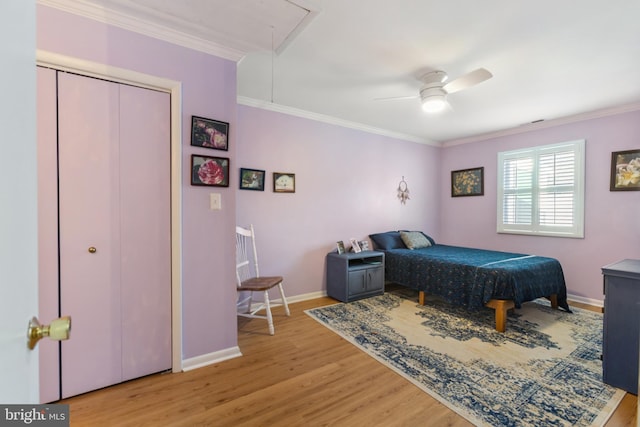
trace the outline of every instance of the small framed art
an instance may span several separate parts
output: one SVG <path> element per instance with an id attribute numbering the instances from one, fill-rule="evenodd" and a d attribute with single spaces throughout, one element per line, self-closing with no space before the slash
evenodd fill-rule
<path id="1" fill-rule="evenodd" d="M 452 171 L 451 174 L 451 197 L 472 196 L 479 196 L 484 194 L 484 179 L 483 175 L 484 171 L 484 167 Z"/>
<path id="2" fill-rule="evenodd" d="M 610 191 L 636 191 L 640 190 L 640 148 L 634 150 L 620 151 L 612 153 L 611 166 Z"/>
<path id="3" fill-rule="evenodd" d="M 196 116 L 192 116 L 192 124 L 191 145 L 201 147 L 228 151 L 229 124 L 228 123 Z"/>
<path id="4" fill-rule="evenodd" d="M 191 155 L 191 185 L 200 186 L 206 186 L 229 187 L 229 172 L 230 162 L 229 158 L 214 157 L 198 155 Z"/>
<path id="5" fill-rule="evenodd" d="M 337 253 L 339 254 L 343 254 L 346 252 L 344 242 L 342 241 L 337 241 Z"/>
<path id="6" fill-rule="evenodd" d="M 279 193 L 295 193 L 295 174 L 291 173 L 287 173 L 273 172 L 273 191 Z"/>
<path id="7" fill-rule="evenodd" d="M 350 240 L 351 246 L 351 251 L 355 253 L 359 253 L 362 251 L 357 240 L 355 238 L 351 238 Z"/>
<path id="8" fill-rule="evenodd" d="M 241 168 L 240 171 L 240 189 L 262 191 L 264 191 L 265 171 L 253 169 Z"/>

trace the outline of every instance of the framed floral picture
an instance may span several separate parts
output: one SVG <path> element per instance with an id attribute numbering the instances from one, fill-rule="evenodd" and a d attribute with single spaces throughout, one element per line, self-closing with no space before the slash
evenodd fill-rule
<path id="1" fill-rule="evenodd" d="M 610 187 L 610 191 L 636 191 L 640 190 L 640 149 L 615 152 L 612 153 Z"/>
<path id="2" fill-rule="evenodd" d="M 240 189 L 262 191 L 264 191 L 265 171 L 253 169 L 241 168 L 240 171 Z"/>
<path id="3" fill-rule="evenodd" d="M 228 151 L 229 124 L 228 123 L 205 118 L 202 117 L 192 116 L 192 122 L 191 145 L 201 147 Z"/>
<path id="4" fill-rule="evenodd" d="M 472 196 L 479 196 L 484 194 L 484 178 L 483 180 L 484 167 L 475 168 L 453 171 L 451 173 L 451 197 Z"/>
<path id="5" fill-rule="evenodd" d="M 198 155 L 191 155 L 191 185 L 198 186 L 206 186 L 229 187 L 229 172 L 230 162 L 229 158 L 214 157 Z"/>
<path id="6" fill-rule="evenodd" d="M 295 174 L 291 173 L 287 173 L 273 172 L 273 191 L 279 193 L 295 193 Z"/>

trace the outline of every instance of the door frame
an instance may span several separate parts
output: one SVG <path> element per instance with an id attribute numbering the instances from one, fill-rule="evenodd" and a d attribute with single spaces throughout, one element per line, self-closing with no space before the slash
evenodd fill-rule
<path id="1" fill-rule="evenodd" d="M 171 121 L 170 144 L 171 172 L 170 194 L 171 198 L 171 306 L 172 372 L 182 372 L 182 248 L 180 243 L 182 233 L 181 222 L 182 190 L 181 186 L 182 166 L 182 137 L 181 133 L 182 125 L 182 86 L 181 82 L 85 60 L 41 50 L 36 50 L 36 61 L 37 65 L 62 71 L 66 71 L 82 75 L 169 93 L 170 97 Z"/>

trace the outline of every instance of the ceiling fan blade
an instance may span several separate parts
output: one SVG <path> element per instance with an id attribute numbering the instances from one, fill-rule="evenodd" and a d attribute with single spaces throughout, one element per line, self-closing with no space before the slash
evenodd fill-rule
<path id="1" fill-rule="evenodd" d="M 409 96 L 392 97 L 374 98 L 375 101 L 385 100 L 383 101 L 390 100 L 400 100 L 411 99 L 415 99 L 419 98 L 419 95 L 413 95 Z"/>
<path id="2" fill-rule="evenodd" d="M 453 93 L 471 87 L 487 80 L 493 76 L 489 71 L 483 68 L 479 68 L 464 75 L 444 85 L 443 88 L 447 93 Z"/>

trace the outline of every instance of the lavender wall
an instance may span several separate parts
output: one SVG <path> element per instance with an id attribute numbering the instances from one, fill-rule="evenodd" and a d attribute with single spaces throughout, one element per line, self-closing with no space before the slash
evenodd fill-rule
<path id="1" fill-rule="evenodd" d="M 182 134 L 183 138 L 182 155 L 182 241 L 183 269 L 182 285 L 183 305 L 183 358 L 189 358 L 236 346 L 237 338 L 235 306 L 234 269 L 235 188 L 215 188 L 215 192 L 222 194 L 223 210 L 209 211 L 209 195 L 211 188 L 190 186 L 190 154 L 197 153 L 230 157 L 234 165 L 236 125 L 236 63 L 167 43 L 39 5 L 37 9 L 37 45 L 38 49 L 182 82 Z M 200 149 L 190 146 L 190 125 L 192 114 L 229 122 L 231 130 L 230 148 L 228 152 Z"/>
<path id="2" fill-rule="evenodd" d="M 621 258 L 639 258 L 640 225 L 637 215 L 640 192 L 609 192 L 610 151 L 639 148 L 640 112 L 635 112 L 442 149 L 368 133 L 236 103 L 236 67 L 233 62 L 112 27 L 43 6 L 38 6 L 37 43 L 39 49 L 180 81 L 183 89 L 182 198 L 183 231 L 181 244 L 183 257 L 183 357 L 192 358 L 237 345 L 234 278 L 234 224 L 255 224 L 263 274 L 277 273 L 286 276 L 287 293 L 292 297 L 324 291 L 324 258 L 338 240 L 363 239 L 370 233 L 402 228 L 424 230 L 443 243 L 532 253 L 557 257 L 562 262 L 571 294 L 594 300 L 602 300 L 600 267 Z M 496 158 L 499 151 L 580 138 L 587 139 L 587 163 L 586 230 L 584 239 L 567 239 L 496 234 Z M 194 153 L 217 155 L 231 158 L 231 186 L 225 189 L 189 186 L 190 155 Z M 192 114 L 230 122 L 230 151 L 226 152 L 190 147 L 190 122 Z M 450 198 L 450 170 L 485 166 L 485 197 Z M 265 192 L 238 190 L 239 167 L 267 170 Z M 272 172 L 296 173 L 296 193 L 279 195 L 272 191 Z M 404 175 L 412 195 L 406 205 L 401 205 L 396 196 L 397 185 Z M 211 192 L 222 193 L 222 211 L 209 211 L 209 196 Z"/>
<path id="3" fill-rule="evenodd" d="M 399 140 L 271 111 L 239 105 L 238 112 L 237 159 L 232 180 L 237 188 L 240 167 L 266 170 L 265 192 L 237 190 L 237 221 L 239 225 L 255 224 L 262 274 L 282 274 L 286 279 L 286 290 L 289 297 L 325 290 L 325 255 L 334 249 L 337 240 L 347 241 L 352 237 L 362 240 L 372 233 L 404 228 L 425 230 L 438 239 L 440 174 L 439 155 L 441 148 Z M 295 193 L 273 193 L 272 172 L 295 172 L 296 184 Z M 397 186 L 404 175 L 412 197 L 403 206 L 397 198 Z"/>
<path id="4" fill-rule="evenodd" d="M 603 301 L 601 267 L 624 258 L 640 258 L 640 192 L 609 192 L 611 152 L 640 148 L 640 110 L 622 114 L 563 125 L 456 146 L 447 147 L 442 150 L 442 169 L 440 177 L 443 183 L 440 200 L 441 208 L 441 241 L 448 244 L 530 253 L 558 258 L 563 266 L 569 294 L 589 300 Z M 496 234 L 497 152 L 566 141 L 577 139 L 586 139 L 585 239 L 578 239 Z M 485 196 L 479 197 L 451 198 L 447 187 L 450 183 L 450 171 L 478 166 L 485 166 Z"/>

